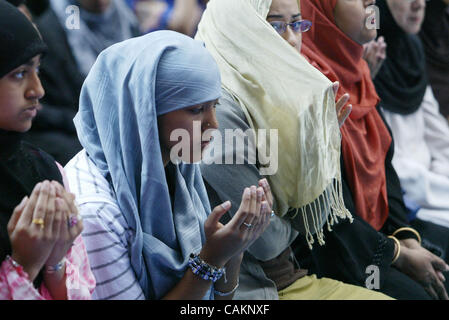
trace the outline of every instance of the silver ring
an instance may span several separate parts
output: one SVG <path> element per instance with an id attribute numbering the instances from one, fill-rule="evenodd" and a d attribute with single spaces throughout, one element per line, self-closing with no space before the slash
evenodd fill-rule
<path id="1" fill-rule="evenodd" d="M 244 225 L 249 229 L 250 229 L 254 226 L 253 225 L 249 223 L 243 222 L 243 226 Z"/>
<path id="2" fill-rule="evenodd" d="M 275 216 L 275 212 L 273 210 L 271 213 L 271 217 Z"/>

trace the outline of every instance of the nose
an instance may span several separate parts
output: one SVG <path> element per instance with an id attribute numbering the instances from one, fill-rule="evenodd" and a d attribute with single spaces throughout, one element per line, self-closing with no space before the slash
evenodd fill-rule
<path id="1" fill-rule="evenodd" d="M 45 91 L 42 85 L 39 77 L 37 72 L 33 72 L 29 81 L 28 88 L 26 92 L 26 98 L 30 100 L 39 100 L 43 98 L 45 94 Z"/>
<path id="2" fill-rule="evenodd" d="M 283 33 L 283 38 L 293 47 L 298 47 L 298 46 L 301 41 L 302 37 L 301 33 L 296 33 L 292 30 L 290 26 L 288 26 L 284 34 Z"/>
<path id="3" fill-rule="evenodd" d="M 219 125 L 218 121 L 216 117 L 216 111 L 214 107 L 208 107 L 204 115 L 206 115 L 205 116 L 203 120 L 203 125 L 205 130 L 210 129 L 214 130 L 218 129 Z"/>

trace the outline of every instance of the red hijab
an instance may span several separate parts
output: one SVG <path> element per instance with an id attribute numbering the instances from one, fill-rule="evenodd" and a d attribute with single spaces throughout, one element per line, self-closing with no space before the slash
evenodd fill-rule
<path id="1" fill-rule="evenodd" d="M 349 102 L 353 107 L 352 112 L 341 129 L 342 133 L 342 152 L 347 179 L 351 189 L 357 212 L 355 212 L 377 230 L 381 229 L 389 214 L 386 184 L 385 163 L 386 156 L 392 140 L 387 128 L 375 108 L 380 100 L 375 90 L 367 63 L 363 59 L 363 47 L 352 40 L 335 25 L 334 12 L 338 0 L 301 0 L 302 18 L 313 21 L 313 25 L 311 30 L 303 34 L 302 54 L 317 68 L 332 81 L 339 81 L 340 87 L 337 97 L 341 97 L 346 92 L 350 94 Z"/>

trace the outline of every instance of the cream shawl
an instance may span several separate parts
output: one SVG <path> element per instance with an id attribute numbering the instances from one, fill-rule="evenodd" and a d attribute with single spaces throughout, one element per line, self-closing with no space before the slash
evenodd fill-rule
<path id="1" fill-rule="evenodd" d="M 323 217 L 328 221 L 328 229 L 339 218 L 349 218 L 352 222 L 352 216 L 344 206 L 342 194 L 340 160 L 341 138 L 336 112 L 335 99 L 331 82 L 283 39 L 276 32 L 266 20 L 272 0 L 210 0 L 199 25 L 196 38 L 202 40 L 217 62 L 222 76 L 222 85 L 241 106 L 252 129 L 276 129 L 278 134 L 278 149 L 269 151 L 278 153 L 278 170 L 273 174 L 267 175 L 276 201 L 276 214 L 282 217 L 293 208 L 296 212 L 291 219 L 301 214 L 306 231 L 306 238 L 311 249 L 314 242 L 313 233 L 316 233 L 319 244 L 324 245 L 322 225 L 324 225 Z M 259 138 L 256 144 L 258 149 L 271 147 L 269 137 L 265 141 Z M 264 157 L 259 151 L 258 157 Z"/>

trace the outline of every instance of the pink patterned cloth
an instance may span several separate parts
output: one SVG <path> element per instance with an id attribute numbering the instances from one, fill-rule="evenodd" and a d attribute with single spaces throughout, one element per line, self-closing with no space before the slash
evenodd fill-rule
<path id="1" fill-rule="evenodd" d="M 81 236 L 79 236 L 76 240 L 66 256 L 66 281 L 68 300 L 90 300 L 91 296 L 96 284 L 95 279 L 91 271 L 85 246 Z M 1 265 L 0 270 L 0 300 L 53 300 L 52 296 L 43 283 L 38 291 L 33 285 L 25 271 L 20 267 L 14 267 L 9 260 L 5 260 Z"/>

